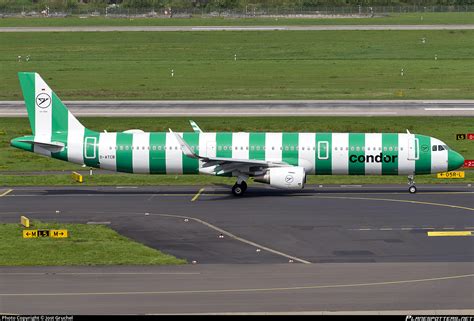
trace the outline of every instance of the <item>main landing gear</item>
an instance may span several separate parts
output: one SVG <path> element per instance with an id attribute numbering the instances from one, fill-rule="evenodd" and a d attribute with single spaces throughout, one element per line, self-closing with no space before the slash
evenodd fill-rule
<path id="1" fill-rule="evenodd" d="M 414 179 L 414 175 L 409 175 L 408 177 L 408 181 L 409 189 L 408 189 L 411 194 L 415 194 L 417 192 L 417 188 L 416 188 Z"/>
<path id="2" fill-rule="evenodd" d="M 236 196 L 241 196 L 244 194 L 247 189 L 247 184 L 244 178 L 239 177 L 236 183 L 232 188 L 232 193 Z"/>

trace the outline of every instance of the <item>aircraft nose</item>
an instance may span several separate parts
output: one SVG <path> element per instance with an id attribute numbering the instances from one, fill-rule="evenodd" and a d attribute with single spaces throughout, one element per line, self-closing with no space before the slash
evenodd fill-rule
<path id="1" fill-rule="evenodd" d="M 454 170 L 459 168 L 464 165 L 464 157 L 456 151 L 450 150 L 448 156 L 448 171 Z"/>

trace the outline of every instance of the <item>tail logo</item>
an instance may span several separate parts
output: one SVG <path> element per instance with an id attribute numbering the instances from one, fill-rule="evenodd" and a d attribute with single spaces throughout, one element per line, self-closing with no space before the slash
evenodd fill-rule
<path id="1" fill-rule="evenodd" d="M 51 104 L 51 98 L 48 94 L 44 93 L 41 93 L 37 95 L 36 100 L 36 105 L 40 108 L 44 109 L 49 107 Z"/>

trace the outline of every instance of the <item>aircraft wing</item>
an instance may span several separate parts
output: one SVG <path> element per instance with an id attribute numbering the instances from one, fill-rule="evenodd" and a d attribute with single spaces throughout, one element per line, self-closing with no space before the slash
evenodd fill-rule
<path id="1" fill-rule="evenodd" d="M 210 157 L 205 156 L 201 156 L 195 153 L 191 148 L 184 140 L 181 136 L 175 133 L 170 129 L 170 131 L 175 137 L 179 143 L 182 151 L 187 157 L 200 159 L 204 163 L 203 168 L 211 167 L 216 166 L 215 173 L 221 174 L 230 172 L 238 170 L 244 172 L 244 173 L 257 171 L 265 168 L 274 167 L 285 167 L 290 165 L 284 162 L 276 162 L 257 160 L 238 159 L 232 158 Z M 252 166 L 253 170 L 250 169 Z"/>

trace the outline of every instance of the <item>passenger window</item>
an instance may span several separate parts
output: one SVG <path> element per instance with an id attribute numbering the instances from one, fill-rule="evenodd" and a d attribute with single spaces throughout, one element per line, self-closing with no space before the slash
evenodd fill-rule
<path id="1" fill-rule="evenodd" d="M 432 151 L 437 151 L 437 146 L 435 145 L 432 146 Z"/>

